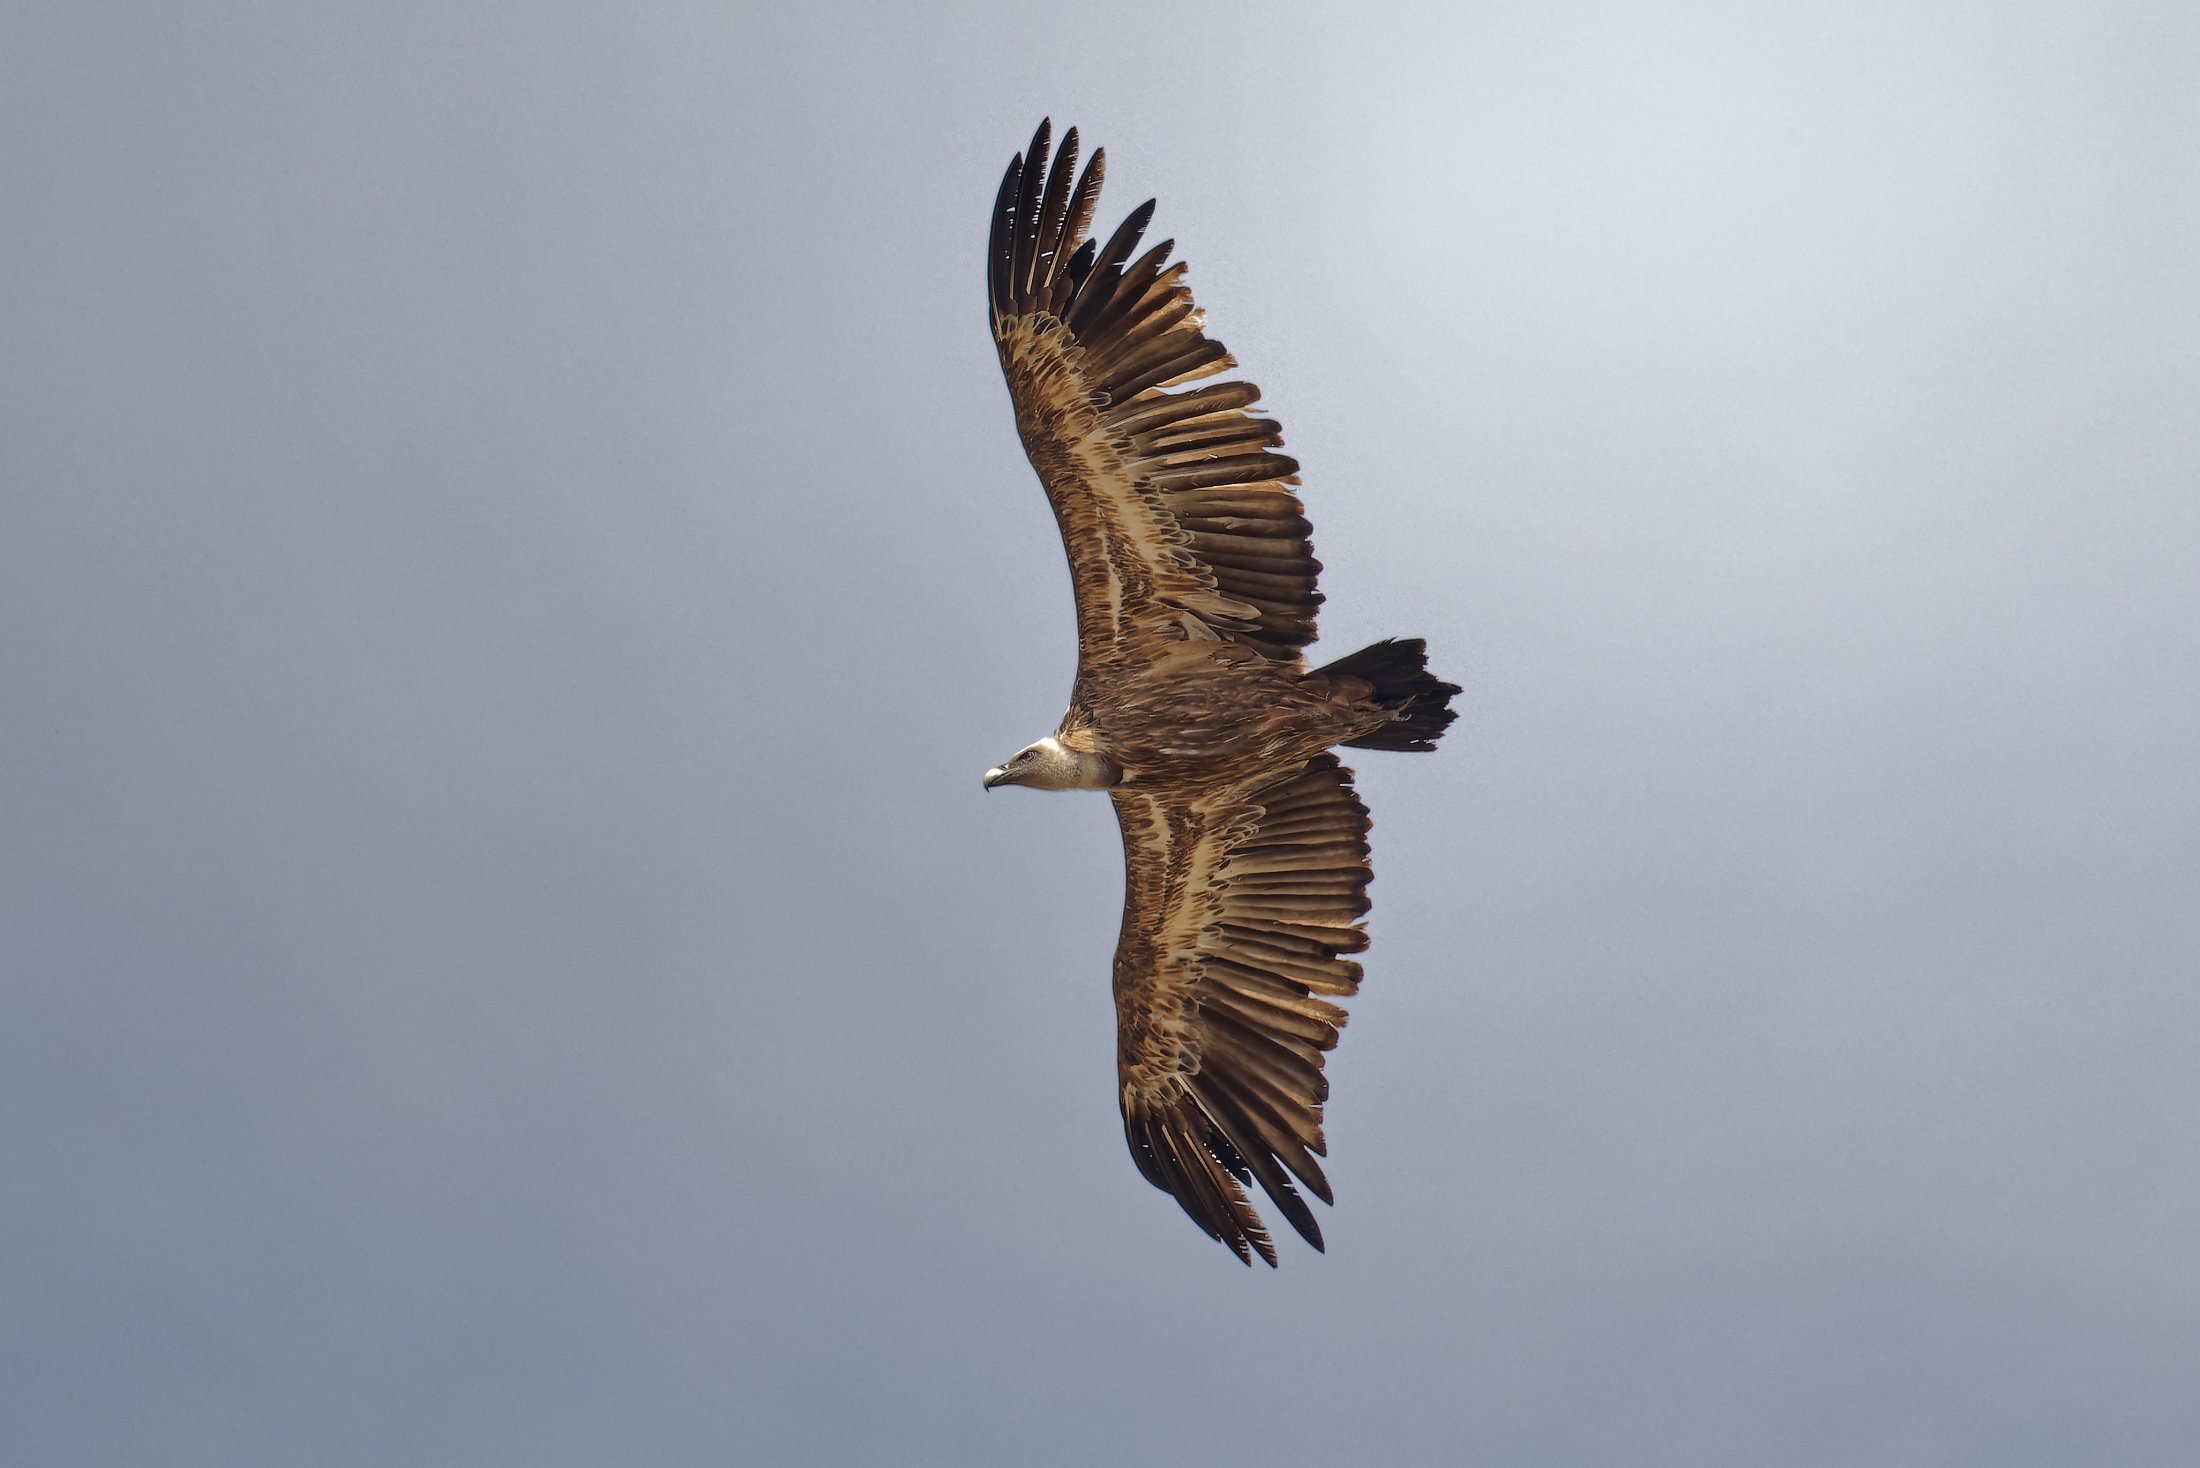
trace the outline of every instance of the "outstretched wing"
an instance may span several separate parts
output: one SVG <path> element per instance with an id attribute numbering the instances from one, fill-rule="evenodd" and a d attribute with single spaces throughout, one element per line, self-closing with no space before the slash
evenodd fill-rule
<path id="1" fill-rule="evenodd" d="M 1244 1186 L 1254 1180 L 1310 1245 L 1323 1248 L 1319 1227 L 1292 1179 L 1326 1203 L 1334 1199 L 1316 1158 L 1326 1153 L 1321 1114 L 1328 1089 L 1322 1063 L 1347 1015 L 1331 998 L 1356 993 L 1361 966 L 1342 956 L 1366 947 L 1369 821 L 1345 767 L 1325 753 L 1305 764 L 1226 791 L 1193 796 L 1129 785 L 1111 792 L 1122 825 L 1127 867 L 1125 913 L 1115 960 L 1121 1102 L 1128 1145 L 1143 1176 L 1175 1198 L 1194 1222 L 1249 1263 L 1255 1250 L 1273 1267 L 1277 1254 Z"/>
<path id="2" fill-rule="evenodd" d="M 1098 150 L 1073 188 L 1078 136 L 1071 128 L 1047 167 L 1048 123 L 1041 124 L 1029 148 L 1006 171 L 994 212 L 989 267 L 990 319 L 1024 445 L 1053 505 L 1068 553 L 1076 596 L 1081 659 L 1133 656 L 1150 640 L 1230 639 L 1289 664 L 1313 638 L 1319 565 L 1312 556 L 1293 459 L 1271 450 L 1283 441 L 1277 422 L 1248 415 L 1260 392 L 1251 383 L 1227 382 L 1172 392 L 1236 365 L 1220 343 L 1207 336 L 1168 240 L 1132 259 L 1153 210 L 1152 200 L 1133 212 L 1102 247 L 1086 236 L 1105 169 Z"/>

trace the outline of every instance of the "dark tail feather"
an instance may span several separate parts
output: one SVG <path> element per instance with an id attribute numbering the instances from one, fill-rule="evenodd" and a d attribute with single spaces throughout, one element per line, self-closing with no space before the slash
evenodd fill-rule
<path id="1" fill-rule="evenodd" d="M 1316 670 L 1312 676 L 1342 676 L 1360 679 L 1373 687 L 1370 701 L 1396 712 L 1390 725 L 1346 742 L 1347 747 L 1405 751 L 1428 751 L 1457 716 L 1448 706 L 1451 697 L 1461 692 L 1460 686 L 1441 681 L 1428 671 L 1422 638 L 1383 640 Z"/>

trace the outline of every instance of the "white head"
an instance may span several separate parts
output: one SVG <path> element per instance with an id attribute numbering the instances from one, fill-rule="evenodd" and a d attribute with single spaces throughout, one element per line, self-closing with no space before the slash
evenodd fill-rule
<path id="1" fill-rule="evenodd" d="M 987 790 L 1000 785 L 1019 785 L 1048 790 L 1105 788 L 1115 782 L 1116 771 L 1102 756 L 1074 750 L 1062 744 L 1058 739 L 1050 735 L 1024 748 L 1003 764 L 986 772 L 982 782 Z"/>

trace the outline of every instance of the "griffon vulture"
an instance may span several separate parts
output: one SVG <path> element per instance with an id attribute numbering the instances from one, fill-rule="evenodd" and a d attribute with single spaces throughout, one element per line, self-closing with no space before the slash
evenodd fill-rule
<path id="1" fill-rule="evenodd" d="M 985 774 L 984 786 L 1107 790 L 1119 819 L 1128 874 L 1114 969 L 1121 1112 L 1138 1170 L 1244 1261 L 1277 1258 L 1247 1191 L 1253 1181 L 1316 1250 L 1323 1237 L 1300 1188 L 1332 1202 L 1323 1169 L 1324 1062 L 1360 981 L 1369 870 L 1368 817 L 1332 747 L 1428 751 L 1454 717 L 1447 703 L 1460 690 L 1428 672 L 1421 640 L 1388 640 L 1309 670 L 1301 651 L 1315 636 L 1317 563 L 1277 422 L 1253 415 L 1255 385 L 1216 378 L 1236 365 L 1196 310 L 1169 241 L 1135 254 L 1154 203 L 1139 206 L 1103 244 L 1087 235 L 1104 171 L 1099 151 L 1074 181 L 1078 134 L 1067 131 L 1049 165 L 1046 122 L 1004 176 L 991 223 L 989 318 L 1023 444 L 1057 516 L 1074 584 L 1079 657 L 1069 709 L 1056 730 Z"/>

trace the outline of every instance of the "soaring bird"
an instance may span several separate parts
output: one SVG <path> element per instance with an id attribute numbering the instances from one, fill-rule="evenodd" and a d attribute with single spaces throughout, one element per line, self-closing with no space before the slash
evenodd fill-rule
<path id="1" fill-rule="evenodd" d="M 1428 751 L 1455 716 L 1447 705 L 1460 688 L 1429 673 L 1421 639 L 1386 640 L 1313 670 L 1301 652 L 1314 639 L 1318 565 L 1277 422 L 1252 415 L 1260 390 L 1247 381 L 1209 381 L 1237 364 L 1207 332 L 1167 240 L 1134 257 L 1155 203 L 1137 207 L 1103 244 L 1087 235 L 1105 170 L 1100 150 L 1077 176 L 1078 133 L 1067 130 L 1049 164 L 1047 122 L 1007 168 L 993 212 L 988 271 L 989 317 L 1022 441 L 1059 522 L 1074 586 L 1079 657 L 1069 708 L 1057 729 L 984 774 L 984 786 L 1107 790 L 1119 820 L 1128 874 L 1114 973 L 1121 1113 L 1138 1170 L 1243 1261 L 1278 1256 L 1247 1189 L 1254 1182 L 1314 1249 L 1323 1235 L 1299 1188 L 1334 1203 L 1323 1169 L 1324 1060 L 1347 1016 L 1336 1000 L 1358 991 L 1369 878 L 1368 816 L 1333 748 Z"/>

